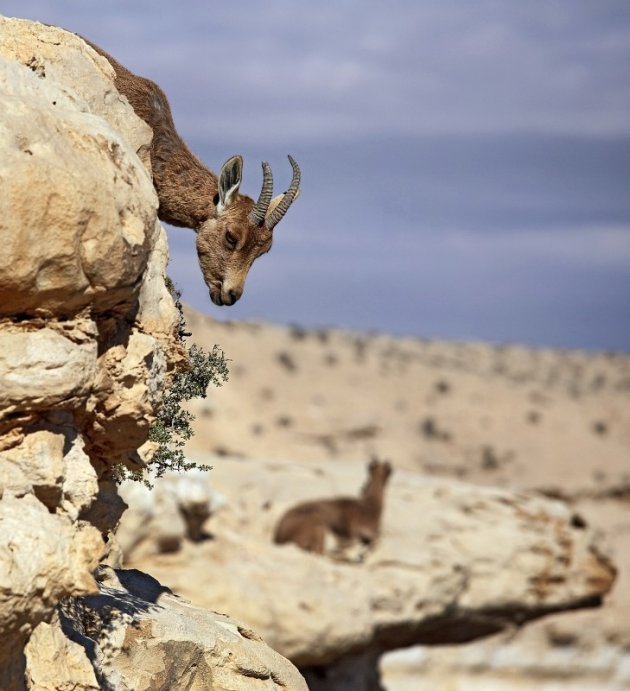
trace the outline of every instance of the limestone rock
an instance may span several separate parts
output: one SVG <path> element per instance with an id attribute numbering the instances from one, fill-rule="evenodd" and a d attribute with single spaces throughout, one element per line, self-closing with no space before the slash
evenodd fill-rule
<path id="1" fill-rule="evenodd" d="M 203 610 L 172 594 L 153 578 L 135 570 L 109 571 L 104 576 L 99 593 L 67 604 L 63 609 L 62 620 L 64 631 L 88 649 L 101 687 L 114 688 L 120 691 L 136 691 L 179 688 L 220 691 L 245 691 L 282 688 L 291 691 L 307 690 L 306 684 L 293 665 L 269 648 L 256 633 L 239 625 L 225 615 Z"/>
<path id="2" fill-rule="evenodd" d="M 34 411 L 60 404 L 70 408 L 85 404 L 95 376 L 97 359 L 97 339 L 94 324 L 89 322 L 81 322 L 68 325 L 64 328 L 59 325 L 30 324 L 28 329 L 18 324 L 5 324 L 0 332 L 0 408 L 7 414 L 16 410 Z"/>
<path id="3" fill-rule="evenodd" d="M 130 460 L 146 437 L 166 372 L 182 357 L 172 337 L 178 318 L 164 280 L 167 253 L 164 232 L 156 218 L 157 200 L 150 176 L 135 152 L 146 152 L 152 134 L 113 87 L 113 73 L 107 62 L 73 34 L 27 21 L 0 18 L 0 79 L 2 119 L 0 126 L 0 179 L 2 183 L 0 234 L 5 249 L 0 260 L 0 314 L 11 318 L 2 324 L 0 369 L 2 416 L 31 423 L 34 413 L 52 408 L 84 411 L 83 432 L 90 454 L 112 462 Z M 15 445 L 20 436 L 15 423 L 9 427 Z"/>
<path id="4" fill-rule="evenodd" d="M 100 310 L 129 308 L 137 290 L 138 279 L 146 267 L 149 251 L 158 232 L 155 220 L 156 197 L 149 176 L 132 149 L 102 118 L 82 111 L 48 78 L 38 78 L 35 72 L 3 56 L 0 44 L 0 88 L 2 92 L 0 130 L 2 195 L 0 199 L 1 230 L 4 244 L 0 265 L 0 316 L 45 309 L 68 318 L 89 305 Z M 4 23 L 0 31 L 7 31 Z"/>
<path id="5" fill-rule="evenodd" d="M 214 539 L 194 545 L 186 544 L 181 553 L 138 562 L 178 592 L 203 606 L 225 610 L 261 632 L 271 645 L 302 668 L 326 666 L 365 652 L 385 651 L 418 643 L 435 644 L 462 642 L 495 633 L 547 613 L 597 604 L 611 587 L 616 570 L 600 551 L 596 535 L 563 503 L 528 494 L 473 486 L 396 471 L 386 494 L 382 537 L 361 565 L 305 553 L 294 546 L 272 545 L 273 526 L 287 507 L 303 499 L 348 494 L 348 487 L 360 487 L 365 467 L 339 464 L 325 470 L 270 463 L 237 461 L 220 458 L 211 474 L 213 486 L 228 497 L 228 504 L 209 524 Z M 197 462 L 213 462 L 211 458 L 197 456 Z"/>
<path id="6" fill-rule="evenodd" d="M 438 688 L 450 688 L 454 691 L 483 691 L 487 689 L 531 691 L 593 691 L 600 689 L 620 691 L 630 688 L 629 652 L 630 648 L 630 553 L 628 549 L 628 537 L 630 533 L 630 513 L 626 501 L 590 499 L 576 502 L 574 509 L 595 529 L 606 536 L 606 542 L 619 573 L 614 585 L 602 608 L 575 611 L 544 618 L 521 628 L 462 646 L 416 647 L 386 655 L 380 664 L 388 691 L 427 691 Z"/>
<path id="7" fill-rule="evenodd" d="M 125 512 L 116 531 L 116 538 L 126 558 L 133 560 L 152 555 L 179 550 L 185 540 L 198 541 L 204 538 L 203 528 L 208 518 L 225 504 L 225 498 L 211 488 L 207 471 L 193 470 L 184 473 L 167 473 L 161 478 L 155 480 L 153 490 L 140 483 L 127 481 L 120 486 L 120 495 L 132 509 Z"/>
<path id="8" fill-rule="evenodd" d="M 91 573 L 96 566 L 102 550 L 102 542 L 99 532 L 91 526 L 73 523 L 68 516 L 53 514 L 31 494 L 17 498 L 6 490 L 0 502 L 0 637 L 5 640 L 0 649 L 0 688 L 21 688 L 16 685 L 21 666 L 18 654 L 36 625 L 51 615 L 58 601 L 67 596 L 91 593 L 97 588 Z"/>
<path id="9" fill-rule="evenodd" d="M 97 691 L 102 688 L 97 680 L 92 666 L 84 649 L 78 644 L 66 637 L 62 631 L 57 618 L 50 624 L 43 622 L 35 629 L 25 649 L 26 659 L 26 680 L 28 688 L 40 691 Z"/>
<path id="10" fill-rule="evenodd" d="M 0 18 L 0 332 L 0 688 L 23 689 L 25 660 L 21 652 L 30 634 L 40 625 L 29 645 L 31 660 L 28 671 L 34 688 L 41 688 L 43 658 L 38 664 L 34 651 L 40 648 L 44 658 L 55 637 L 41 624 L 50 620 L 60 599 L 96 591 L 93 571 L 106 549 L 105 540 L 122 512 L 110 482 L 111 468 L 119 462 L 135 463 L 136 451 L 146 440 L 167 375 L 184 356 L 174 336 L 179 318 L 164 279 L 167 257 L 165 234 L 156 217 L 157 199 L 147 165 L 151 132 L 113 86 L 113 70 L 76 35 L 38 23 Z"/>

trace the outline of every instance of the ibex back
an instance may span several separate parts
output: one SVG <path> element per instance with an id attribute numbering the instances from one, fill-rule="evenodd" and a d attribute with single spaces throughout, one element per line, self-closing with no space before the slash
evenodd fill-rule
<path id="1" fill-rule="evenodd" d="M 305 550 L 320 554 L 324 554 L 326 534 L 330 533 L 335 536 L 340 547 L 346 547 L 356 540 L 366 545 L 370 545 L 378 538 L 383 507 L 383 501 L 385 486 L 392 471 L 391 464 L 373 459 L 368 467 L 368 479 L 358 498 L 344 497 L 314 500 L 301 503 L 288 510 L 280 519 L 275 529 L 274 540 L 277 544 L 293 543 Z"/>
<path id="2" fill-rule="evenodd" d="M 200 266 L 212 300 L 216 305 L 232 305 L 241 297 L 248 272 L 255 259 L 270 250 L 274 226 L 281 220 L 299 192 L 300 170 L 293 158 L 288 156 L 294 173 L 288 191 L 272 199 L 273 183 L 271 168 L 267 162 L 262 162 L 263 174 L 262 189 L 257 202 L 239 192 L 243 163 L 241 156 L 233 156 L 223 166 L 218 177 L 201 163 L 177 133 L 167 98 L 156 83 L 132 73 L 96 45 L 86 42 L 108 60 L 115 72 L 115 86 L 128 100 L 134 110 L 153 130 L 151 155 L 154 183 L 159 199 L 158 218 L 172 225 L 191 228 L 197 232 L 197 250 Z"/>

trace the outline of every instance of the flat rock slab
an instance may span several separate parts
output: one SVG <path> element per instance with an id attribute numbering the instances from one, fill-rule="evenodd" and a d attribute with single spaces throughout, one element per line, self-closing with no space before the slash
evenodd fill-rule
<path id="1" fill-rule="evenodd" d="M 395 470 L 386 494 L 381 538 L 361 563 L 345 562 L 304 552 L 292 545 L 278 546 L 272 543 L 273 526 L 287 508 L 302 500 L 356 494 L 365 477 L 364 465 L 339 463 L 326 469 L 198 456 L 195 460 L 215 466 L 209 477 L 213 487 L 227 497 L 227 505 L 206 523 L 213 539 L 187 545 L 177 554 L 164 554 L 141 561 L 142 566 L 172 588 L 202 606 L 227 611 L 262 633 L 270 645 L 301 667 L 328 665 L 346 656 L 369 650 L 390 650 L 414 644 L 439 644 L 461 642 L 488 635 L 547 613 L 599 604 L 614 582 L 615 570 L 608 558 L 601 553 L 595 533 L 566 504 L 532 494 L 485 488 Z"/>

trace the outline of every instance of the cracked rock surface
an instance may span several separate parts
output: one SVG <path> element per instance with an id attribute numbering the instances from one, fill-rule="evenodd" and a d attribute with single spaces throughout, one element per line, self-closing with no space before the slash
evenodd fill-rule
<path id="1" fill-rule="evenodd" d="M 0 688 L 22 688 L 25 660 L 22 650 L 38 625 L 51 620 L 59 600 L 96 591 L 92 573 L 105 549 L 106 536 L 119 519 L 121 505 L 100 522 L 91 519 L 98 497 L 113 492 L 106 477 L 115 463 L 137 463 L 137 448 L 144 442 L 166 374 L 183 357 L 174 336 L 178 316 L 163 279 L 167 257 L 165 234 L 156 216 L 157 202 L 149 172 L 139 156 L 149 145 L 151 133 L 113 89 L 111 70 L 77 37 L 55 28 L 0 17 L 0 384 Z M 41 628 L 37 638 L 46 649 L 52 640 Z M 33 655 L 37 648 L 33 639 L 28 646 Z"/>
<path id="2" fill-rule="evenodd" d="M 212 689 L 216 691 L 248 691 L 258 689 L 286 689 L 290 691 L 306 691 L 306 684 L 294 666 L 266 645 L 257 634 L 224 615 L 197 607 L 173 594 L 153 578 L 138 571 L 104 569 L 99 579 L 99 593 L 76 600 L 61 609 L 61 617 L 52 631 L 64 630 L 67 639 L 83 647 L 92 664 L 100 688 L 121 691 L 147 691 L 155 689 Z M 74 650 L 66 647 L 60 654 L 73 654 Z M 62 657 L 58 666 L 62 669 L 66 666 Z"/>

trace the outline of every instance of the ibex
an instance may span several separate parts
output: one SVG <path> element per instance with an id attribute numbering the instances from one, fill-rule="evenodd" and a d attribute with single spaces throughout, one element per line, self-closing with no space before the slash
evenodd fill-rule
<path id="1" fill-rule="evenodd" d="M 194 156 L 177 132 L 166 96 L 156 83 L 132 73 L 99 47 L 84 39 L 95 50 L 109 61 L 115 73 L 115 86 L 128 100 L 137 115 L 153 129 L 153 137 L 150 154 L 154 181 L 159 200 L 158 217 L 173 226 L 193 228 L 197 233 L 197 250 L 200 266 L 212 300 L 217 305 L 233 305 L 242 295 L 247 274 L 255 259 L 271 249 L 273 230 L 299 193 L 300 170 L 294 159 L 288 156 L 294 175 L 287 192 L 272 199 L 273 183 L 271 168 L 267 162 L 262 162 L 263 174 L 262 189 L 257 202 L 239 193 L 243 163 L 241 156 L 232 156 L 223 166 L 218 177 Z"/>
<path id="2" fill-rule="evenodd" d="M 290 509 L 281 517 L 275 529 L 274 540 L 276 544 L 294 543 L 305 550 L 320 554 L 324 553 L 326 535 L 331 532 L 337 539 L 339 547 L 345 547 L 354 541 L 359 541 L 369 547 L 379 536 L 385 486 L 392 471 L 391 464 L 373 459 L 368 466 L 368 479 L 362 490 L 359 498 L 342 497 L 309 501 L 301 503 Z"/>

